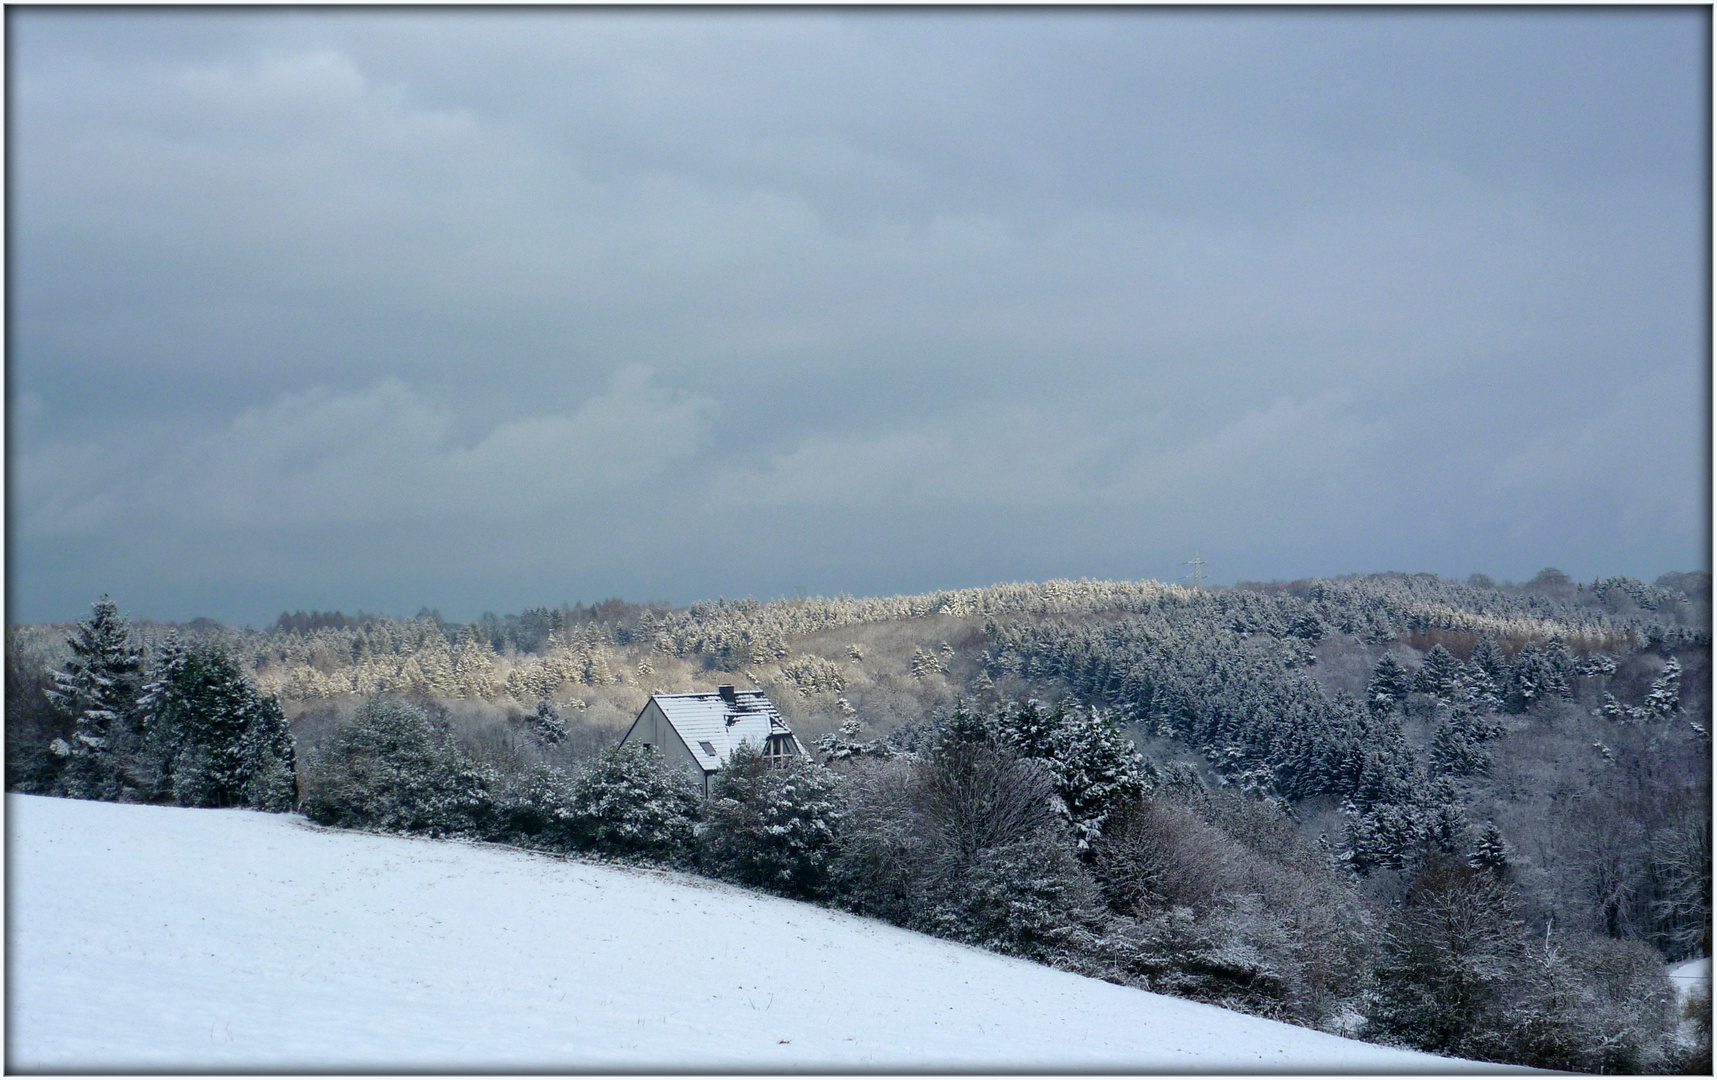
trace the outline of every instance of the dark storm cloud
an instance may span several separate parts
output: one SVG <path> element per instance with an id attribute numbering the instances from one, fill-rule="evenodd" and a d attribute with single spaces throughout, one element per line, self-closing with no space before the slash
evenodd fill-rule
<path id="1" fill-rule="evenodd" d="M 1062 575 L 1169 576 L 1197 545 L 1225 579 L 1392 568 L 1521 577 L 1551 562 L 1570 572 L 1654 574 L 1704 559 L 1705 11 L 1110 12 L 30 11 L 10 12 L 12 617 L 65 617 L 105 589 L 147 615 L 261 619 L 286 605 L 473 613 L 572 598 L 893 591 Z"/>

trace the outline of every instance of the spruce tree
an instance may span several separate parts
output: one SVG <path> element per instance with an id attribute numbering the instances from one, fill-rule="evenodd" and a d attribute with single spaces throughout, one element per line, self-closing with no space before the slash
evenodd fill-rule
<path id="1" fill-rule="evenodd" d="M 1499 877 L 1505 877 L 1509 872 L 1511 865 L 1506 845 L 1500 831 L 1494 822 L 1488 822 L 1475 842 L 1468 858 L 1469 865 L 1475 868 L 1487 871 Z"/>
<path id="2" fill-rule="evenodd" d="M 185 650 L 170 640 L 138 705 L 144 715 L 155 790 L 183 806 L 218 807 L 242 806 L 275 811 L 291 810 L 296 803 L 295 758 L 292 737 L 277 699 L 262 697 L 224 650 L 214 645 L 200 645 Z"/>
<path id="3" fill-rule="evenodd" d="M 1389 653 L 1385 653 L 1375 666 L 1373 676 L 1367 688 L 1367 704 L 1374 714 L 1381 715 L 1391 712 L 1405 700 L 1412 687 L 1411 680 L 1405 668 Z"/>
<path id="4" fill-rule="evenodd" d="M 1509 663 L 1490 634 L 1481 635 L 1469 659 L 1469 664 L 1481 671 L 1488 677 L 1492 685 L 1499 688 L 1506 685 Z"/>
<path id="5" fill-rule="evenodd" d="M 542 742 L 552 745 L 560 743 L 566 738 L 567 730 L 564 722 L 550 700 L 545 699 L 539 700 L 533 723 L 533 731 Z"/>
<path id="6" fill-rule="evenodd" d="M 1680 710 L 1680 683 L 1681 669 L 1678 659 L 1671 657 L 1660 676 L 1654 681 L 1648 694 L 1640 707 L 1634 710 L 1634 718 L 1642 723 L 1667 720 Z"/>
<path id="7" fill-rule="evenodd" d="M 64 669 L 53 673 L 48 698 L 75 723 L 71 741 L 63 745 L 66 764 L 62 777 L 66 794 L 79 798 L 112 800 L 137 787 L 134 769 L 140 742 L 135 704 L 141 676 L 141 652 L 131 644 L 129 631 L 116 606 L 105 594 L 93 605 L 91 617 L 77 624 L 66 643 L 74 654 Z"/>
<path id="8" fill-rule="evenodd" d="M 1048 766 L 1062 811 L 1073 827 L 1080 851 L 1100 836 L 1106 820 L 1116 808 L 1142 795 L 1147 785 L 1141 756 L 1110 714 L 1091 708 L 1067 713 L 1054 737 Z"/>
<path id="9" fill-rule="evenodd" d="M 1413 681 L 1413 691 L 1429 694 L 1444 700 L 1452 700 L 1461 681 L 1461 664 L 1443 645 L 1437 644 L 1428 651 L 1421 667 Z"/>

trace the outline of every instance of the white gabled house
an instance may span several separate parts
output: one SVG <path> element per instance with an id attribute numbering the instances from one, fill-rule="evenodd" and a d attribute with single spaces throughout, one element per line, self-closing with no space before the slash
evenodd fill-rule
<path id="1" fill-rule="evenodd" d="M 772 758 L 803 755 L 806 751 L 762 690 L 737 691 L 732 685 L 722 685 L 714 692 L 653 695 L 622 740 L 622 744 L 637 743 L 658 749 L 669 763 L 685 767 L 701 778 L 704 793 L 708 795 L 710 776 L 725 766 L 731 754 L 746 742 Z"/>

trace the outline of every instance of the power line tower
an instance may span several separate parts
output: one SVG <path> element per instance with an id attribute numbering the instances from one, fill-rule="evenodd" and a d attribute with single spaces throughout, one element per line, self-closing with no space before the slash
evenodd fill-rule
<path id="1" fill-rule="evenodd" d="M 1183 563 L 1192 567 L 1192 572 L 1189 576 L 1194 587 L 1202 587 L 1206 577 L 1203 569 L 1207 564 L 1196 551 L 1193 558 Z"/>

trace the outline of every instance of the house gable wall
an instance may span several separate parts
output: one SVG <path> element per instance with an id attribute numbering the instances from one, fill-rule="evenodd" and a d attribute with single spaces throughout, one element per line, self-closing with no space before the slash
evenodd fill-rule
<path id="1" fill-rule="evenodd" d="M 622 740 L 622 744 L 638 742 L 657 748 L 667 763 L 688 773 L 699 781 L 707 794 L 708 785 L 707 774 L 673 726 L 662 713 L 657 703 L 651 699 Z"/>

